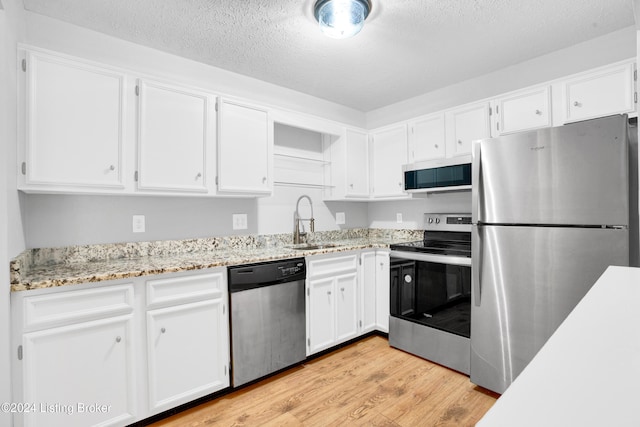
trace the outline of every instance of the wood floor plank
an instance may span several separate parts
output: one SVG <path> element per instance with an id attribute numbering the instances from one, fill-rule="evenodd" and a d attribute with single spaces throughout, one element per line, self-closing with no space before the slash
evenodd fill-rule
<path id="1" fill-rule="evenodd" d="M 473 385 L 466 376 L 390 347 L 386 338 L 372 336 L 255 384 L 156 423 L 153 427 L 252 426 L 267 426 L 316 427 L 352 425 L 357 426 L 405 427 L 420 426 L 473 426 L 495 402 L 497 395 Z"/>

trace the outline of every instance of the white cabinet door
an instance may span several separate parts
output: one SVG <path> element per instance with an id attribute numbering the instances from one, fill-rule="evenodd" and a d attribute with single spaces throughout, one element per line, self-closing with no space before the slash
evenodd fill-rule
<path id="1" fill-rule="evenodd" d="M 634 66 L 632 62 L 620 65 L 607 67 L 569 79 L 562 84 L 562 90 L 565 118 L 565 122 L 572 122 L 615 114 L 630 113 L 635 110 L 634 93 Z"/>
<path id="2" fill-rule="evenodd" d="M 308 355 L 330 347 L 335 344 L 335 327 L 336 329 L 334 278 L 332 276 L 320 279 L 314 279 L 308 280 L 307 305 L 307 317 Z"/>
<path id="3" fill-rule="evenodd" d="M 424 117 L 409 123 L 410 134 L 409 135 L 409 161 L 414 162 L 418 161 L 444 158 L 446 154 L 445 123 L 445 117 L 444 113 Z"/>
<path id="4" fill-rule="evenodd" d="M 363 132 L 347 129 L 346 134 L 346 186 L 345 193 L 347 197 L 368 197 L 370 192 L 369 187 L 369 148 L 368 135 Z"/>
<path id="5" fill-rule="evenodd" d="M 375 329 L 377 324 L 376 311 L 377 308 L 376 303 L 376 286 L 377 278 L 376 251 L 366 251 L 360 254 L 359 275 L 360 317 L 360 334 L 369 332 Z"/>
<path id="6" fill-rule="evenodd" d="M 389 198 L 407 197 L 403 187 L 403 178 L 402 165 L 408 163 L 407 150 L 407 126 L 403 124 L 372 133 L 372 147 L 373 153 L 372 166 L 373 198 Z"/>
<path id="7" fill-rule="evenodd" d="M 225 388 L 229 385 L 229 378 L 226 367 L 229 359 L 228 346 L 228 335 L 226 317 L 223 311 L 223 299 L 213 299 L 159 309 L 151 310 L 147 313 L 147 339 L 150 412 L 157 413 Z"/>
<path id="8" fill-rule="evenodd" d="M 489 104 L 484 102 L 476 104 L 470 104 L 457 109 L 451 110 L 446 113 L 447 131 L 447 156 L 449 157 L 471 153 L 471 144 L 473 140 L 490 137 L 489 118 Z"/>
<path id="9" fill-rule="evenodd" d="M 388 332 L 389 328 L 390 302 L 390 259 L 389 252 L 385 251 L 376 251 L 376 323 L 379 330 L 383 332 Z"/>
<path id="10" fill-rule="evenodd" d="M 37 406 L 35 411 L 24 414 L 24 427 L 51 426 L 123 426 L 135 420 L 135 397 L 133 355 L 134 344 L 133 339 L 132 315 L 127 315 L 24 334 L 23 369 L 24 402 L 30 402 Z"/>
<path id="11" fill-rule="evenodd" d="M 272 189 L 272 180 L 273 124 L 269 123 L 267 110 L 265 110 L 223 99 L 218 100 L 218 192 L 257 194 L 269 194 Z"/>
<path id="12" fill-rule="evenodd" d="M 514 93 L 497 99 L 492 103 L 495 114 L 495 125 L 493 129 L 493 135 L 496 136 L 517 132 L 552 126 L 552 114 L 551 107 L 550 90 L 549 86 L 542 87 Z"/>
<path id="13" fill-rule="evenodd" d="M 358 334 L 358 298 L 357 285 L 358 287 L 357 273 L 353 273 L 335 277 L 335 284 L 336 302 L 335 306 L 336 312 L 336 343 L 343 342 L 356 337 Z"/>
<path id="14" fill-rule="evenodd" d="M 124 74 L 105 68 L 37 52 L 28 52 L 26 58 L 26 160 L 26 185 L 53 185 L 71 187 L 86 191 L 93 189 L 124 189 L 122 163 L 124 116 Z"/>
<path id="15" fill-rule="evenodd" d="M 138 188 L 146 190 L 163 190 L 187 192 L 207 192 L 207 186 L 209 157 L 214 158 L 214 149 L 215 133 L 212 124 L 211 98 L 208 94 L 146 80 L 139 80 L 138 167 Z"/>

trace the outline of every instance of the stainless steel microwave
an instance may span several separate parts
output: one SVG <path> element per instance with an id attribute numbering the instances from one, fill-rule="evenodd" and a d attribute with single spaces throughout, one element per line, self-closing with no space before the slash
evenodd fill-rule
<path id="1" fill-rule="evenodd" d="M 451 158 L 423 161 L 403 166 L 404 188 L 406 192 L 415 193 L 454 191 L 471 190 L 471 166 L 472 162 L 471 155 L 464 155 Z"/>

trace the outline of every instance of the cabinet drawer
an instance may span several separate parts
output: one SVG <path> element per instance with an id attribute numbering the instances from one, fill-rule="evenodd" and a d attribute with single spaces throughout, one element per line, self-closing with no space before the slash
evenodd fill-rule
<path id="1" fill-rule="evenodd" d="M 351 254 L 347 255 L 339 255 L 337 256 L 333 255 L 329 257 L 307 257 L 307 277 L 314 277 L 326 275 L 333 275 L 345 272 L 357 270 L 357 258 L 356 254 Z"/>
<path id="2" fill-rule="evenodd" d="M 162 305 L 175 304 L 215 298 L 221 298 L 226 290 L 226 270 L 222 271 L 202 274 L 171 277 L 161 279 L 149 280 L 146 283 L 147 301 L 147 307 L 154 307 Z"/>
<path id="3" fill-rule="evenodd" d="M 33 330 L 43 328 L 47 328 L 118 315 L 132 313 L 134 306 L 133 284 L 123 284 L 91 289 L 58 292 L 51 294 L 23 298 L 24 329 Z"/>

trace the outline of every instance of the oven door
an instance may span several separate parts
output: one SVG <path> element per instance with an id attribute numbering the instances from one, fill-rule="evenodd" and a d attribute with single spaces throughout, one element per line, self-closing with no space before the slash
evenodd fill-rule
<path id="1" fill-rule="evenodd" d="M 471 258 L 436 255 L 396 250 L 391 250 L 390 284 L 390 302 L 389 345 L 468 375 L 470 371 L 470 354 Z"/>
<path id="2" fill-rule="evenodd" d="M 471 265 L 471 258 L 427 254 L 415 252 L 391 251 L 390 278 L 390 315 L 396 317 L 468 338 L 470 334 Z"/>

